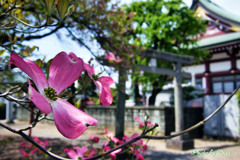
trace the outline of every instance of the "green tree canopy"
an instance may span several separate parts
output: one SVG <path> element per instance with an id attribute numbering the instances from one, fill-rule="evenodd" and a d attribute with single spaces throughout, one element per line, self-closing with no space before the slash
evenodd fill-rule
<path id="1" fill-rule="evenodd" d="M 204 32 L 206 27 L 206 22 L 198 18 L 194 15 L 194 11 L 189 9 L 181 0 L 147 0 L 145 1 L 136 1 L 127 6 L 126 7 L 127 14 L 131 14 L 133 18 L 131 26 L 134 28 L 134 32 L 131 33 L 130 38 L 132 43 L 141 47 L 146 48 L 170 52 L 174 53 L 194 56 L 197 61 L 198 61 L 207 56 L 207 52 L 204 50 L 198 48 L 197 43 L 197 39 L 198 35 Z M 144 73 L 144 75 L 137 79 L 144 84 L 152 84 L 153 90 L 157 89 L 156 94 L 160 91 L 162 86 L 165 84 L 167 77 L 163 76 Z M 158 61 L 157 64 L 158 67 L 165 67 L 170 68 L 173 66 L 170 64 L 162 61 Z M 149 61 L 144 60 L 142 57 L 137 59 L 138 63 L 148 65 Z"/>
<path id="2" fill-rule="evenodd" d="M 110 0 L 44 0 L 39 1 L 31 0 L 23 0 L 19 1 L 15 0 L 0 0 L 0 54 L 14 52 L 22 56 L 30 56 L 38 46 L 29 46 L 27 42 L 33 40 L 37 40 L 51 35 L 63 30 L 65 30 L 65 33 L 80 45 L 88 49 L 90 52 L 100 64 L 117 66 L 117 69 L 130 68 L 131 64 L 129 53 L 134 53 L 135 47 L 129 44 L 128 37 L 124 36 L 131 30 L 130 26 L 131 18 L 117 3 Z M 106 55 L 108 50 L 110 51 L 120 58 L 123 60 L 119 63 L 104 60 L 105 55 L 103 55 L 103 50 Z M 4 58 L 2 55 L 0 60 L 5 60 L 5 63 L 0 66 L 1 71 L 7 67 L 9 57 Z M 47 70 L 47 65 L 41 64 L 41 60 L 38 60 L 38 64 Z M 92 48 L 98 48 L 98 50 L 92 50 Z M 1 75 L 6 74 L 5 70 Z M 5 79 L 10 78 L 5 76 Z"/>
<path id="3" fill-rule="evenodd" d="M 126 53 L 131 53 L 133 48 L 128 42 L 128 39 L 123 36 L 125 34 L 129 31 L 129 23 L 130 17 L 124 13 L 124 10 L 118 6 L 118 3 L 111 2 L 111 0 L 81 0 L 77 1 L 71 0 L 46 0 L 42 1 L 24 0 L 20 1 L 14 0 L 0 0 L 0 53 L 2 54 L 5 50 L 21 54 L 24 56 L 29 56 L 38 46 L 31 46 L 23 45 L 22 42 L 45 37 L 53 34 L 62 29 L 67 30 L 67 34 L 80 45 L 85 47 L 97 58 L 99 58 L 99 54 L 91 50 L 93 44 L 100 49 L 113 52 L 115 54 L 123 58 L 127 58 Z"/>

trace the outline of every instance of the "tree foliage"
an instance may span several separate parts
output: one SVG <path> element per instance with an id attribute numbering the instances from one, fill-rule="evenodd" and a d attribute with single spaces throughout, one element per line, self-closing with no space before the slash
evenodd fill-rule
<path id="1" fill-rule="evenodd" d="M 194 56 L 196 60 L 200 60 L 207 55 L 207 52 L 198 48 L 197 43 L 197 36 L 205 31 L 206 26 L 205 21 L 198 18 L 194 15 L 194 11 L 189 9 L 181 0 L 148 0 L 144 1 L 137 1 L 132 3 L 128 6 L 126 6 L 126 10 L 129 15 L 130 12 L 133 16 L 132 28 L 134 28 L 134 32 L 131 33 L 130 38 L 132 43 L 141 47 L 170 52 L 178 54 L 189 55 Z M 155 75 L 144 73 L 145 77 L 141 75 L 140 81 L 146 84 L 150 84 L 157 88 L 162 86 L 166 80 L 166 76 Z M 163 61 L 158 61 L 157 64 L 158 67 L 168 68 L 172 68 L 172 65 Z M 149 61 L 146 61 L 141 57 L 137 59 L 138 63 L 148 65 Z"/>
<path id="2" fill-rule="evenodd" d="M 1 54 L 5 50 L 12 52 L 19 53 L 25 56 L 29 56 L 38 46 L 24 46 L 22 42 L 45 37 L 53 34 L 60 30 L 65 29 L 71 38 L 76 41 L 82 46 L 86 47 L 96 58 L 100 58 L 98 53 L 91 50 L 93 43 L 99 47 L 99 49 L 108 50 L 121 57 L 128 58 L 127 53 L 132 53 L 133 46 L 128 44 L 128 39 L 123 36 L 127 34 L 129 30 L 129 21 L 131 17 L 125 14 L 124 10 L 118 6 L 118 3 L 111 2 L 111 0 L 81 0 L 77 1 L 69 0 L 46 0 L 42 1 L 24 0 L 20 1 L 14 0 L 0 0 L 0 24 L 1 22 L 0 31 L 0 44 Z"/>
<path id="3" fill-rule="evenodd" d="M 80 0 L 76 1 L 72 0 L 43 0 L 39 1 L 31 0 L 23 0 L 19 1 L 15 0 L 0 0 L 0 54 L 12 52 L 17 53 L 23 57 L 26 56 L 30 56 L 39 46 L 30 46 L 27 42 L 32 40 L 36 40 L 55 34 L 59 31 L 65 30 L 65 33 L 80 45 L 88 49 L 91 54 L 96 58 L 100 64 L 105 65 L 117 66 L 117 69 L 123 69 L 131 67 L 132 54 L 136 48 L 128 43 L 128 37 L 126 36 L 131 28 L 129 28 L 132 17 L 126 14 L 124 10 L 119 6 L 117 2 L 111 2 L 111 0 Z M 105 56 L 109 50 L 122 59 L 122 63 L 117 63 L 104 60 Z M 0 68 L 7 68 L 6 63 Z M 98 48 L 98 50 L 94 50 L 91 48 Z M 44 61 L 37 60 L 41 63 Z M 43 66 L 48 69 L 45 64 Z"/>

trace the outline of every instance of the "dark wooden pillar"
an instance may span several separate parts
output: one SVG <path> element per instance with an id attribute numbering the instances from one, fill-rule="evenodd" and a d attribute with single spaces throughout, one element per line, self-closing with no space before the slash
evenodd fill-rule
<path id="1" fill-rule="evenodd" d="M 125 71 L 121 71 L 120 69 L 119 74 L 119 81 L 118 88 L 117 101 L 116 116 L 115 135 L 118 139 L 122 139 L 122 138 L 124 135 L 124 125 L 125 109 L 125 75 Z"/>

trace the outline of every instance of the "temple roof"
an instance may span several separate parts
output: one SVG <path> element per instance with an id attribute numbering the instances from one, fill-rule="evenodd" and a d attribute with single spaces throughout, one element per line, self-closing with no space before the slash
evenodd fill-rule
<path id="1" fill-rule="evenodd" d="M 196 13 L 197 15 L 209 20 L 213 21 L 226 27 L 232 31 L 240 31 L 240 17 L 226 10 L 209 0 L 193 0 L 193 2 L 191 8 L 192 9 L 196 10 Z"/>
<path id="2" fill-rule="evenodd" d="M 233 43 L 234 42 L 238 42 L 239 44 L 240 40 L 240 32 L 231 32 L 233 33 L 229 33 L 221 35 L 211 37 L 202 39 L 200 39 L 197 43 L 199 46 L 200 47 L 206 48 L 212 46 L 221 45 L 223 44 L 228 45 Z"/>
<path id="3" fill-rule="evenodd" d="M 226 10 L 214 3 L 210 0 L 193 0 L 193 2 L 191 8 L 192 10 L 193 8 L 196 12 L 196 16 L 200 17 L 208 21 L 208 26 L 206 32 L 200 36 L 200 41 L 199 39 L 197 43 L 201 48 L 205 48 L 213 52 L 217 52 L 226 48 L 232 47 L 236 48 L 236 47 L 240 48 L 240 16 L 234 14 Z"/>

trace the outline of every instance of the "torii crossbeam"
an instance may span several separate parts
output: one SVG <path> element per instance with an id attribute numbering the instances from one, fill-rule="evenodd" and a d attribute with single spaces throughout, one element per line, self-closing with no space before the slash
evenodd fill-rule
<path id="1" fill-rule="evenodd" d="M 180 55 L 168 52 L 163 52 L 155 50 L 150 49 L 144 50 L 141 55 L 145 56 L 144 57 L 154 58 L 171 62 L 174 64 L 174 70 L 167 69 L 163 68 L 151 67 L 147 66 L 139 65 L 138 66 L 142 71 L 151 73 L 167 75 L 172 76 L 174 76 L 174 96 L 175 116 L 175 132 L 179 132 L 183 130 L 184 128 L 183 110 L 182 93 L 182 86 L 181 88 L 182 81 L 182 77 L 190 78 L 191 74 L 185 72 L 181 72 L 182 63 L 183 64 L 191 64 L 194 62 L 194 58 L 191 56 Z"/>

